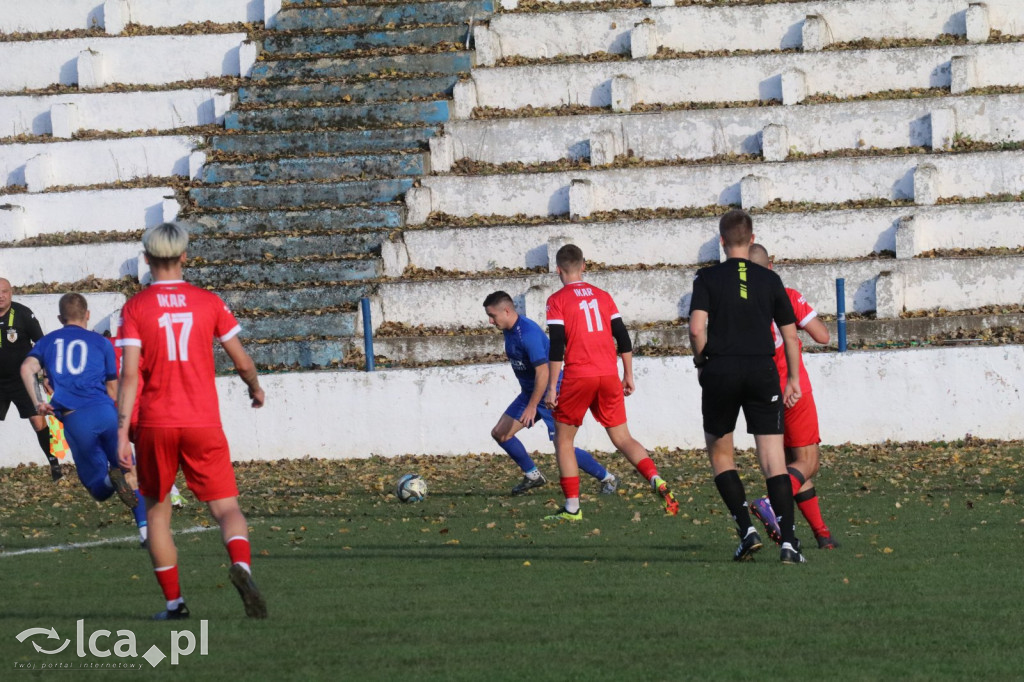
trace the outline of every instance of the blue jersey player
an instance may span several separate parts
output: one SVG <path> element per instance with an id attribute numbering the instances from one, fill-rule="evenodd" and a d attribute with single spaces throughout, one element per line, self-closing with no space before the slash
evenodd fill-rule
<path id="1" fill-rule="evenodd" d="M 133 490 L 118 463 L 117 414 L 113 398 L 117 389 L 117 372 L 113 348 L 108 339 L 87 329 L 89 314 L 85 297 L 71 292 L 62 296 L 59 302 L 59 319 L 63 327 L 42 337 L 31 350 L 21 366 L 21 376 L 30 395 L 36 395 L 34 388 L 36 374 L 43 368 L 54 391 L 50 403 L 37 402 L 36 409 L 40 415 L 53 414 L 62 421 L 80 480 L 95 500 L 106 500 L 116 492 L 121 500 L 133 510 L 142 542 L 146 541 L 146 521 L 145 506 L 137 491 Z"/>
<path id="2" fill-rule="evenodd" d="M 542 402 L 548 381 L 548 358 L 550 342 L 547 336 L 537 323 L 516 313 L 511 296 L 502 290 L 487 295 L 483 304 L 490 323 L 503 332 L 505 351 L 522 391 L 503 413 L 491 434 L 500 447 L 513 459 L 523 472 L 523 480 L 511 490 L 511 495 L 520 495 L 547 482 L 515 434 L 523 428 L 531 428 L 539 417 L 547 427 L 549 439 L 554 440 L 554 419 L 551 411 Z M 601 494 L 615 493 L 618 482 L 616 477 L 609 472 L 586 451 L 576 447 L 575 452 L 579 468 L 602 483 Z"/>

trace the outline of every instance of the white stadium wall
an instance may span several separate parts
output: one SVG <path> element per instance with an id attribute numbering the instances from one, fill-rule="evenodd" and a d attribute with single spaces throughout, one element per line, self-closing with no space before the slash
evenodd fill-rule
<path id="1" fill-rule="evenodd" d="M 507 364 L 357 372 L 276 373 L 260 378 L 269 400 L 261 410 L 250 409 L 242 381 L 232 376 L 217 379 L 224 424 L 235 460 L 311 457 L 355 458 L 409 454 L 451 455 L 500 452 L 488 433 L 516 392 L 517 385 Z M 953 440 L 965 437 L 1024 439 L 1023 402 L 1019 387 L 1024 385 L 1024 349 L 1020 346 L 810 354 L 804 357 L 813 382 L 824 444 L 925 440 Z M 638 358 L 635 362 L 637 392 L 626 401 L 632 433 L 647 447 L 703 448 L 699 388 L 690 357 Z M 29 426 L 10 416 L 2 425 L 0 467 L 43 461 Z M 605 452 L 612 450 L 603 429 L 588 417 L 577 443 L 582 447 Z M 528 451 L 553 452 L 543 429 L 537 427 L 521 435 Z M 741 418 L 737 431 L 740 447 L 752 445 Z M 607 461 L 614 470 L 626 472 L 627 465 L 619 458 Z"/>

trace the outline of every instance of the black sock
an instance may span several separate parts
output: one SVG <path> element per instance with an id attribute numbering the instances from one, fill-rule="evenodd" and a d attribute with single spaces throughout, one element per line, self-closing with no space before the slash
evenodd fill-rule
<path id="1" fill-rule="evenodd" d="M 51 464 L 56 461 L 59 461 L 51 454 L 50 447 L 50 433 L 49 428 L 44 426 L 44 428 L 36 432 L 39 445 L 47 459 Z"/>
<path id="2" fill-rule="evenodd" d="M 790 478 L 788 474 L 782 474 L 765 479 L 769 499 L 779 524 L 783 542 L 787 542 L 795 547 L 796 539 L 795 533 L 794 502 Z"/>
<path id="3" fill-rule="evenodd" d="M 724 472 L 715 477 L 714 481 L 722 498 L 736 523 L 742 538 L 752 524 L 747 504 L 744 487 L 737 471 L 733 469 Z"/>
<path id="4" fill-rule="evenodd" d="M 801 486 L 806 482 L 804 475 L 797 469 L 793 467 L 787 467 L 787 471 L 789 475 L 793 477 L 799 482 Z"/>

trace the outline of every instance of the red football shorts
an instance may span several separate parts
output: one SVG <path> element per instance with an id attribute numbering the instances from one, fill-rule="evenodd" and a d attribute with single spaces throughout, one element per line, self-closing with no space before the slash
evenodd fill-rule
<path id="1" fill-rule="evenodd" d="M 599 423 L 608 428 L 623 424 L 627 422 L 624 400 L 623 386 L 617 374 L 603 376 L 563 378 L 558 396 L 558 403 L 554 411 L 554 417 L 556 421 L 580 427 L 588 408 Z"/>
<path id="2" fill-rule="evenodd" d="M 197 498 L 204 502 L 238 496 L 238 491 L 227 440 L 221 427 L 182 428 L 141 426 L 135 429 L 137 469 L 140 490 L 144 496 L 162 501 L 169 492 L 180 467 L 184 473 L 188 487 Z"/>
<path id="3" fill-rule="evenodd" d="M 808 446 L 817 444 L 821 442 L 816 407 L 812 392 L 805 392 L 794 407 L 784 409 L 784 444 L 787 448 Z"/>

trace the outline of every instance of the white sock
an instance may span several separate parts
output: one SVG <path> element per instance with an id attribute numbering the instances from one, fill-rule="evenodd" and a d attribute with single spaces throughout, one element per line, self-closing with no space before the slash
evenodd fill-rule
<path id="1" fill-rule="evenodd" d="M 756 530 L 754 526 L 749 526 L 744 536 L 744 538 L 748 536 L 752 533 L 756 533 Z"/>
<path id="2" fill-rule="evenodd" d="M 244 562 L 235 562 L 234 566 L 235 565 L 239 565 L 240 566 L 247 572 L 251 575 L 252 573 L 251 568 L 249 564 Z"/>
<path id="3" fill-rule="evenodd" d="M 170 493 L 172 495 L 179 495 L 180 491 L 179 490 L 175 484 L 172 484 L 172 487 Z"/>
<path id="4" fill-rule="evenodd" d="M 148 539 L 148 525 L 138 526 L 139 534 L 141 543 Z"/>
<path id="5" fill-rule="evenodd" d="M 602 479 L 600 480 L 603 482 L 607 482 L 615 479 L 616 478 L 614 474 L 610 472 L 607 472 L 606 476 Z"/>
<path id="6" fill-rule="evenodd" d="M 571 513 L 575 513 L 579 511 L 580 507 L 580 502 L 578 497 L 573 498 L 566 498 L 565 505 L 564 504 L 565 510 Z"/>
<path id="7" fill-rule="evenodd" d="M 541 474 L 538 469 L 535 467 L 529 471 L 525 472 L 526 477 L 531 480 L 536 480 L 540 478 Z"/>
<path id="8" fill-rule="evenodd" d="M 179 605 L 184 604 L 184 599 L 181 597 L 173 600 L 168 600 L 166 603 L 166 607 L 168 611 L 173 611 L 177 609 Z"/>

